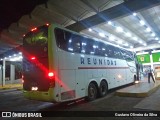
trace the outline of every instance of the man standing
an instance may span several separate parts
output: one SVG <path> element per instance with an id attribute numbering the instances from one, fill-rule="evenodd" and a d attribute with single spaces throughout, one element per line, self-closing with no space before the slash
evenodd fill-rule
<path id="1" fill-rule="evenodd" d="M 151 68 L 149 69 L 148 78 L 148 83 L 150 83 L 150 76 L 155 84 L 155 78 L 154 80 L 153 74 Z"/>

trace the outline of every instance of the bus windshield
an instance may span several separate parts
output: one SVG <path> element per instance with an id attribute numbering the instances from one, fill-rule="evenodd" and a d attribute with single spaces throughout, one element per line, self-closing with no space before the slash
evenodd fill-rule
<path id="1" fill-rule="evenodd" d="M 33 56 L 33 55 L 37 57 L 47 57 L 48 41 L 48 28 L 45 26 L 38 28 L 33 31 L 32 31 L 25 35 L 25 36 L 23 40 L 23 48 L 25 56 Z"/>
<path id="2" fill-rule="evenodd" d="M 43 27 L 39 27 L 33 31 L 32 31 L 25 35 L 24 39 L 23 40 L 23 76 L 24 82 L 23 86 L 24 90 L 29 90 L 33 89 L 31 88 L 37 86 L 40 91 L 44 91 L 49 89 L 49 85 L 50 81 L 45 79 L 48 79 L 48 77 L 46 76 L 48 72 L 48 36 L 48 30 L 47 26 L 41 26 Z M 35 74 L 36 72 L 36 76 Z"/>

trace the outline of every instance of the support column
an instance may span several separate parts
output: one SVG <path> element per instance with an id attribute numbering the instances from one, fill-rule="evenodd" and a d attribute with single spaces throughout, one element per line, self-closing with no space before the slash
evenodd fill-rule
<path id="1" fill-rule="evenodd" d="M 0 64 L 0 85 L 2 85 L 2 66 Z"/>
<path id="2" fill-rule="evenodd" d="M 11 84 L 13 84 L 15 79 L 15 65 L 12 65 L 11 63 L 10 68 L 10 76 Z"/>
<path id="3" fill-rule="evenodd" d="M 5 59 L 3 59 L 2 74 L 2 86 L 6 85 L 5 84 L 5 70 L 6 68 L 5 63 Z"/>
<path id="4" fill-rule="evenodd" d="M 151 52 L 150 57 L 151 69 L 153 70 L 154 69 L 153 66 L 153 61 L 152 54 Z"/>

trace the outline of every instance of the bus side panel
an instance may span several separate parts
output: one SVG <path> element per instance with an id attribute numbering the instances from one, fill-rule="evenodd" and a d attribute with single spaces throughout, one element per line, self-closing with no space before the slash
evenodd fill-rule
<path id="1" fill-rule="evenodd" d="M 58 49 L 56 43 L 56 41 L 54 31 L 55 26 L 53 25 L 52 24 L 49 28 L 49 32 L 48 37 L 49 37 L 48 41 L 49 39 L 48 43 L 48 47 L 49 63 L 49 70 L 53 71 L 54 72 L 56 77 L 55 78 L 55 86 L 53 88 L 54 99 L 57 103 L 58 102 L 60 101 L 59 96 L 59 86 L 60 88 L 59 82 L 59 78 L 58 63 L 59 61 L 57 55 L 58 57 L 58 51 L 57 51 Z"/>
<path id="2" fill-rule="evenodd" d="M 86 76 L 87 70 L 76 70 L 76 98 L 80 98 L 86 96 L 85 91 L 86 91 L 86 87 L 85 87 L 87 83 L 85 82 L 87 81 Z"/>
<path id="3" fill-rule="evenodd" d="M 65 101 L 72 100 L 76 98 L 76 75 L 75 64 L 76 58 L 75 60 L 74 54 L 70 53 L 67 52 L 60 49 L 58 49 L 57 58 L 58 56 L 58 60 L 59 76 L 59 84 L 60 88 L 59 95 L 60 95 L 59 97 L 60 101 Z"/>

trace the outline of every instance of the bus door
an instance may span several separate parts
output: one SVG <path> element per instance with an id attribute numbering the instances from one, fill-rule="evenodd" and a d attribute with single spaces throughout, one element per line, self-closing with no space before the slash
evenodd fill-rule
<path id="1" fill-rule="evenodd" d="M 134 57 L 133 53 L 129 51 L 121 50 L 122 56 L 125 61 L 128 68 L 129 69 L 126 69 L 127 83 L 129 83 L 133 82 L 134 76 L 136 73 L 136 68 L 135 64 Z"/>

